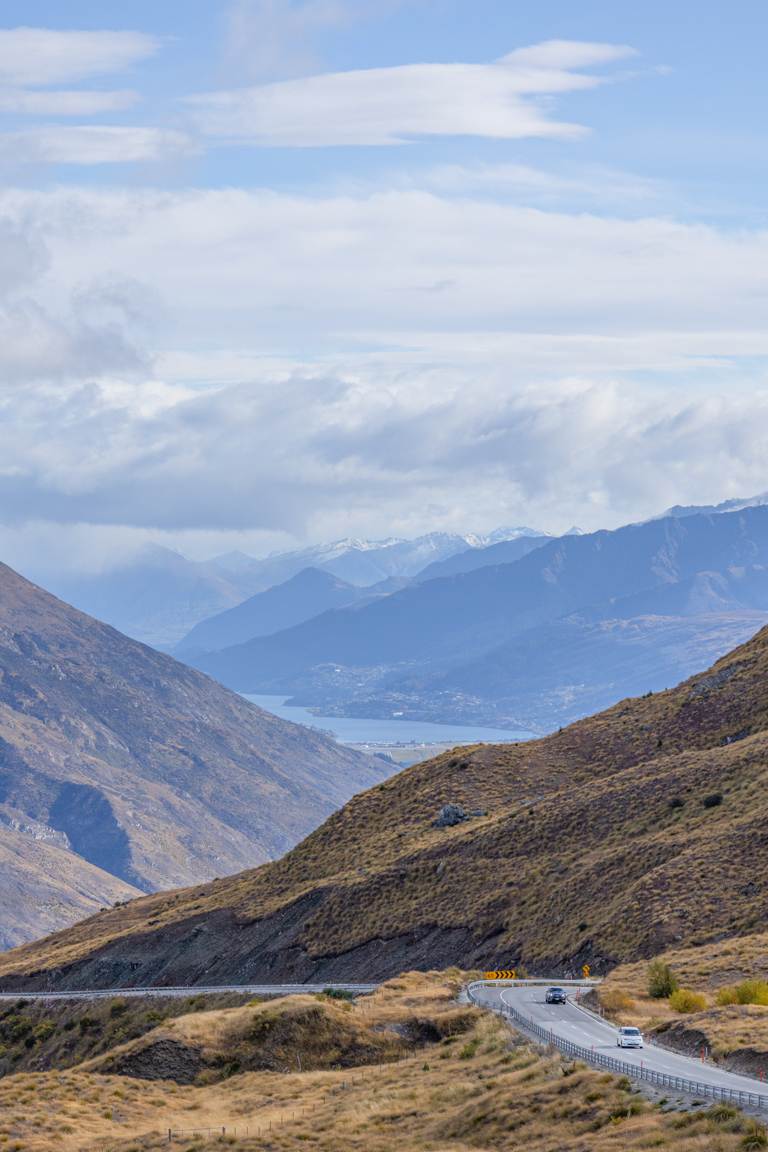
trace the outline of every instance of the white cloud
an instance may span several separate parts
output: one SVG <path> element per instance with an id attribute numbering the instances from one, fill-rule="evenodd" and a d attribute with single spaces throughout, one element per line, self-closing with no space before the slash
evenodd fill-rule
<path id="1" fill-rule="evenodd" d="M 151 56 L 157 51 L 159 44 L 156 38 L 142 33 L 130 31 L 75 31 L 44 28 L 20 27 L 0 29 L 0 86 L 29 87 L 68 83 L 123 70 Z"/>
<path id="2" fill-rule="evenodd" d="M 52 90 L 47 91 L 14 89 L 0 89 L 0 112 L 21 115 L 36 115 L 61 117 L 76 116 L 86 116 L 124 110 L 135 105 L 139 100 L 139 94 L 130 90 L 101 91 L 85 90 L 76 91 Z"/>
<path id="3" fill-rule="evenodd" d="M 604 167 L 570 167 L 567 175 L 514 162 L 488 164 L 444 164 L 414 174 L 398 173 L 392 177 L 396 186 L 434 190 L 443 194 L 454 194 L 472 197 L 482 195 L 495 199 L 512 197 L 519 201 L 549 206 L 556 205 L 571 210 L 582 205 L 607 207 L 622 214 L 642 210 L 647 213 L 650 207 L 656 207 L 669 198 L 670 190 L 660 181 Z"/>
<path id="4" fill-rule="evenodd" d="M 351 145 L 399 146 L 418 136 L 468 135 L 504 139 L 531 137 L 575 137 L 585 132 L 581 126 L 552 119 L 538 97 L 593 87 L 605 81 L 603 76 L 577 69 L 625 56 L 632 51 L 622 46 L 560 43 L 557 53 L 544 45 L 514 53 L 492 64 L 423 64 L 332 73 L 244 89 L 214 92 L 187 98 L 197 124 L 203 134 L 265 146 L 304 147 Z"/>
<path id="5" fill-rule="evenodd" d="M 559 71 L 597 66 L 610 63 L 636 55 L 636 51 L 629 46 L 592 42 L 563 40 L 552 40 L 515 50 L 502 58 L 503 62 L 524 68 L 546 71 Z"/>
<path id="6" fill-rule="evenodd" d="M 42 127 L 4 133 L 0 133 L 0 164 L 12 167 L 31 164 L 56 164 L 89 165 L 164 161 L 193 153 L 196 148 L 194 141 L 184 133 L 150 127 L 84 125 Z"/>
<path id="7" fill-rule="evenodd" d="M 368 196 L 308 198 L 266 192 L 61 189 L 45 193 L 6 190 L 0 197 L 0 267 L 7 271 L 0 285 L 0 509 L 5 520 L 130 526 L 133 540 L 161 531 L 167 535 L 290 531 L 316 537 L 475 526 L 520 520 L 558 529 L 576 520 L 588 528 L 638 518 L 678 501 L 706 500 L 764 489 L 768 381 L 752 358 L 768 358 L 764 314 L 768 237 L 654 219 L 624 220 L 542 211 L 400 189 Z"/>
<path id="8" fill-rule="evenodd" d="M 733 354 L 767 344 L 763 312 L 768 285 L 768 232 L 733 232 L 657 218 L 624 219 L 538 210 L 511 203 L 452 198 L 413 189 L 382 190 L 374 195 L 305 197 L 260 190 L 110 191 L 61 190 L 48 193 L 8 192 L 0 199 L 0 210 L 46 229 L 57 281 L 71 286 L 74 277 L 99 278 L 112 269 L 122 277 L 151 283 L 172 307 L 175 347 L 259 349 L 262 354 L 295 356 L 296 343 L 317 355 L 358 356 L 362 347 L 398 346 L 449 359 L 463 346 L 467 355 L 513 356 L 518 340 L 530 350 L 565 341 L 583 357 L 598 353 L 607 369 L 621 370 L 625 348 L 632 348 L 632 359 L 685 369 L 692 357 Z"/>

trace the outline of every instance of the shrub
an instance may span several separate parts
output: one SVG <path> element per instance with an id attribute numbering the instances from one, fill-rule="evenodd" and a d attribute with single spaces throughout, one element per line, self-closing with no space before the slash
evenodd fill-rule
<path id="1" fill-rule="evenodd" d="M 683 988 L 679 988 L 669 996 L 669 1001 L 670 1005 L 675 1011 L 688 1014 L 705 1010 L 707 1006 L 707 1001 L 705 996 L 692 990 Z"/>
<path id="2" fill-rule="evenodd" d="M 717 1003 L 722 1006 L 737 1004 L 743 1005 L 750 1004 L 768 1006 L 768 981 L 761 979 L 748 979 L 738 984 L 720 989 L 717 995 Z"/>
<path id="3" fill-rule="evenodd" d="M 672 810 L 682 809 L 685 805 L 685 799 L 679 796 L 674 796 L 676 797 L 671 798 L 668 807 Z"/>
<path id="4" fill-rule="evenodd" d="M 635 1002 L 629 994 L 622 990 L 618 989 L 611 989 L 600 993 L 600 1002 L 604 1009 L 610 1013 L 624 1011 L 631 1011 L 636 1007 Z"/>
<path id="5" fill-rule="evenodd" d="M 720 793 L 713 793 L 715 794 L 710 794 L 704 797 L 702 803 L 704 808 L 707 809 L 713 808 L 722 804 L 723 800 L 723 795 Z"/>
<path id="6" fill-rule="evenodd" d="M 648 969 L 648 994 L 654 999 L 665 999 L 672 995 L 679 987 L 679 983 L 670 966 L 658 958 L 650 963 Z"/>
<path id="7" fill-rule="evenodd" d="M 728 1124 L 740 1118 L 740 1112 L 734 1107 L 724 1102 L 718 1102 L 710 1107 L 706 1113 L 707 1118 L 720 1125 L 724 1124 Z"/>
<path id="8" fill-rule="evenodd" d="M 768 1147 L 768 1133 L 764 1125 L 756 1121 L 751 1121 L 745 1135 L 740 1144 L 740 1148 L 750 1151 Z"/>
<path id="9" fill-rule="evenodd" d="M 52 1020 L 44 1019 L 34 1028 L 34 1037 L 37 1042 L 42 1043 L 49 1039 L 56 1031 L 56 1026 Z"/>

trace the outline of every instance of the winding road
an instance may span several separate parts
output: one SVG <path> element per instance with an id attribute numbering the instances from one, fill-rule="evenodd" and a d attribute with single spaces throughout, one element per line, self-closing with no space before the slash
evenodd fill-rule
<path id="1" fill-rule="evenodd" d="M 706 1097 L 731 1100 L 735 1103 L 768 1111 L 768 1083 L 724 1070 L 714 1064 L 682 1055 L 649 1043 L 642 1049 L 618 1048 L 617 1043 L 617 1028 L 577 1004 L 578 996 L 590 986 L 585 982 L 554 982 L 565 988 L 569 999 L 566 1004 L 547 1004 L 545 1000 L 546 983 L 508 984 L 481 982 L 469 986 L 471 999 L 479 1005 L 510 1016 L 512 1023 L 542 1040 L 549 1040 L 566 1052 L 574 1046 L 582 1050 L 578 1055 L 588 1061 L 610 1067 L 610 1062 L 617 1061 L 627 1067 L 613 1070 L 672 1089 Z M 525 1023 L 530 1022 L 534 1028 L 526 1030 Z"/>
<path id="2" fill-rule="evenodd" d="M 540 1041 L 552 1043 L 563 1051 L 587 1061 L 676 1092 L 683 1092 L 705 1098 L 726 1099 L 738 1104 L 768 1112 L 768 1083 L 724 1070 L 716 1065 L 679 1054 L 649 1043 L 642 1049 L 622 1049 L 617 1046 L 617 1028 L 579 1005 L 578 998 L 594 983 L 583 981 L 558 981 L 568 994 L 567 1004 L 547 1004 L 545 998 L 548 981 L 510 982 L 480 981 L 468 985 L 469 998 L 478 1005 L 508 1017 L 513 1025 Z M 319 984 L 269 984 L 169 987 L 143 987 L 58 991 L 0 992 L 0 1001 L 37 1000 L 95 1000 L 119 997 L 181 997 L 234 993 L 265 997 L 318 993 L 328 990 L 364 995 L 375 991 L 378 985 L 371 983 L 323 983 Z"/>

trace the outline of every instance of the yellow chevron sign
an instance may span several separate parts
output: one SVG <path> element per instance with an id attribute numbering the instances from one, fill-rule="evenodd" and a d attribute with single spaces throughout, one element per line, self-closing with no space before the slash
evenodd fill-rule
<path id="1" fill-rule="evenodd" d="M 487 980 L 516 980 L 516 969 L 512 969 L 508 970 L 489 971 L 484 973 L 484 978 Z"/>

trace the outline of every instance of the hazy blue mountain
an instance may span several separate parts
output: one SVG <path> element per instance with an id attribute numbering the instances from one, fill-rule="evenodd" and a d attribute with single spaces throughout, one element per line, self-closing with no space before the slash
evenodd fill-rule
<path id="1" fill-rule="evenodd" d="M 126 562 L 97 573 L 38 570 L 26 574 L 78 608 L 115 627 L 127 635 L 161 649 L 173 650 L 198 623 L 233 608 L 248 598 L 291 579 L 307 567 L 319 568 L 350 584 L 366 587 L 409 579 L 434 560 L 438 561 L 469 548 L 479 548 L 533 529 L 499 529 L 486 535 L 433 533 L 411 540 L 395 539 L 376 541 L 347 539 L 259 558 L 235 551 L 206 561 L 195 561 L 167 548 L 150 544 Z"/>
<path id="2" fill-rule="evenodd" d="M 295 551 L 280 553 L 261 559 L 248 558 L 242 553 L 232 553 L 216 558 L 214 563 L 225 569 L 235 572 L 241 577 L 245 574 L 258 583 L 260 591 L 284 582 L 308 567 L 319 568 L 355 585 L 371 587 L 391 578 L 400 579 L 413 577 L 431 563 L 441 561 L 460 552 L 477 549 L 522 535 L 536 535 L 535 530 L 522 528 L 502 528 L 488 534 L 458 534 L 437 532 L 410 539 L 391 538 L 378 541 L 348 538 Z"/>
<path id="3" fill-rule="evenodd" d="M 432 710 L 423 706 L 429 699 L 454 700 L 456 708 L 466 708 L 471 697 L 475 715 L 511 723 L 520 716 L 535 727 L 549 728 L 563 724 L 624 697 L 665 689 L 749 638 L 768 621 L 768 568 L 760 564 L 719 573 L 709 572 L 592 607 L 526 631 L 468 663 L 452 668 L 448 673 L 409 684 L 405 678 L 369 705 L 374 714 L 390 712 L 388 700 L 397 699 L 397 709 L 419 718 L 429 718 Z M 412 693 L 410 706 L 403 703 L 403 693 Z"/>
<path id="4" fill-rule="evenodd" d="M 471 548 L 456 554 L 444 560 L 431 563 L 414 578 L 419 582 L 450 576 L 495 565 L 511 563 L 548 542 L 552 538 L 544 533 L 534 533 L 506 540 L 481 548 Z"/>
<path id="5" fill-rule="evenodd" d="M 133 638 L 157 647 L 169 648 L 179 641 L 196 622 L 239 603 L 254 591 L 254 579 L 247 569 L 240 572 L 225 570 L 214 562 L 195 562 L 170 549 L 150 545 L 125 564 L 97 573 L 29 573 L 62 599 Z"/>
<path id="6" fill-rule="evenodd" d="M 757 627 L 768 607 L 768 506 L 755 506 L 736 512 L 660 519 L 619 529 L 552 540 L 510 563 L 417 583 L 387 598 L 359 608 L 328 612 L 293 628 L 204 657 L 198 665 L 230 686 L 253 692 L 298 692 L 302 702 L 349 703 L 362 715 L 360 700 L 384 700 L 389 710 L 403 711 L 398 694 L 414 695 L 434 719 L 436 697 L 444 718 L 470 718 L 458 696 L 470 692 L 475 715 L 490 718 L 486 704 L 504 698 L 505 715 L 517 684 L 536 684 L 539 695 L 548 691 L 539 676 L 549 676 L 555 699 L 580 698 L 574 679 L 608 685 L 606 691 L 622 697 L 629 676 L 601 642 L 610 634 L 610 650 L 645 636 L 643 683 L 653 678 L 654 646 L 662 628 L 646 622 L 657 615 L 669 620 L 696 616 L 697 624 L 686 628 L 686 644 L 693 653 L 700 633 L 720 634 L 705 651 L 709 654 Z M 571 657 L 553 657 L 551 628 L 557 621 L 567 621 L 557 633 Z M 487 658 L 501 670 L 492 683 L 483 681 L 481 670 Z M 559 680 L 546 667 L 563 669 Z M 580 645 L 585 651 L 580 663 L 575 654 Z M 528 634 L 521 648 L 517 638 Z"/>
<path id="7" fill-rule="evenodd" d="M 285 582 L 249 598 L 233 608 L 204 620 L 193 628 L 175 650 L 183 659 L 184 653 L 213 651 L 243 642 L 251 638 L 270 634 L 303 622 L 327 610 L 343 607 L 370 596 L 370 590 L 357 587 L 317 568 L 306 568 Z"/>
<path id="8" fill-rule="evenodd" d="M 694 515 L 730 512 L 763 505 L 768 505 L 768 493 L 763 493 L 747 498 L 733 498 L 715 505 L 676 505 L 661 514 L 661 518 L 666 517 L 684 517 Z"/>

